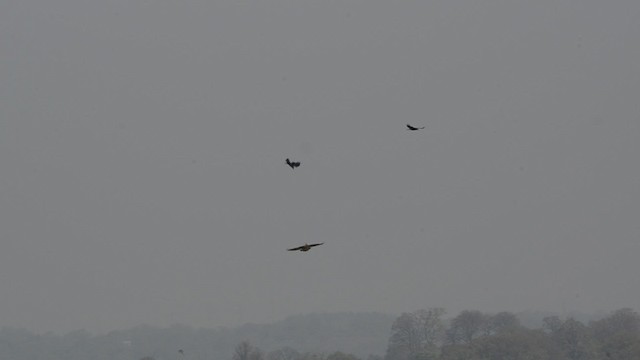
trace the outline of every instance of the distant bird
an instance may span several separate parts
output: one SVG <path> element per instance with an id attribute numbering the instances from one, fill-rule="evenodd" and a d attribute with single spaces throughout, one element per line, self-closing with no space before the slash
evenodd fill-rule
<path id="1" fill-rule="evenodd" d="M 408 130 L 415 131 L 420 130 L 425 128 L 424 126 L 422 127 L 416 127 L 409 125 L 411 124 L 406 124 L 406 125 L 408 129 Z"/>
<path id="2" fill-rule="evenodd" d="M 294 248 L 288 249 L 288 251 L 299 251 L 306 252 L 310 250 L 311 248 L 317 246 L 322 245 L 325 243 L 307 244 L 305 242 L 305 245 Z"/>
<path id="3" fill-rule="evenodd" d="M 286 159 L 286 164 L 290 166 L 293 169 L 300 166 L 301 162 L 291 162 L 289 158 Z"/>
<path id="4" fill-rule="evenodd" d="M 184 355 L 184 353 L 183 349 L 179 349 L 178 352 L 179 354 Z"/>

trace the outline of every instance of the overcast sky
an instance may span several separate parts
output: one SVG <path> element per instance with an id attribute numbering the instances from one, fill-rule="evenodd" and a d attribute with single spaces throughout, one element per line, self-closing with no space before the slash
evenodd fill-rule
<path id="1" fill-rule="evenodd" d="M 268 322 L 306 312 L 375 311 L 393 314 L 441 305 L 452 315 L 467 308 L 485 311 L 608 311 L 622 307 L 640 308 L 640 4 L 637 0 L 604 1 L 510 0 L 463 1 L 289 0 L 231 1 L 116 0 L 110 1 L 60 0 L 0 1 L 0 326 L 16 326 L 39 332 L 84 329 L 99 333 L 145 323 L 162 326 L 178 323 L 209 327 Z M 307 253 L 285 251 L 306 242 L 325 242 Z M 293 171 L 284 162 L 286 157 L 303 164 Z M 406 123 L 427 128 L 418 132 L 406 132 Z"/>

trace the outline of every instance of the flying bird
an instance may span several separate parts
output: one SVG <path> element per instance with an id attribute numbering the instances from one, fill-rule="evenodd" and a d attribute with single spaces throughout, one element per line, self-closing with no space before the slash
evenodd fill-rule
<path id="1" fill-rule="evenodd" d="M 408 129 L 408 130 L 415 131 L 420 130 L 425 128 L 424 126 L 422 127 L 416 127 L 409 125 L 411 124 L 406 124 L 406 125 Z"/>
<path id="2" fill-rule="evenodd" d="M 310 250 L 311 248 L 317 246 L 322 245 L 325 243 L 307 244 L 305 242 L 305 245 L 294 248 L 288 249 L 288 251 L 299 251 L 306 252 Z"/>
<path id="3" fill-rule="evenodd" d="M 293 169 L 300 166 L 301 162 L 291 162 L 289 158 L 286 159 L 286 164 L 290 166 Z"/>

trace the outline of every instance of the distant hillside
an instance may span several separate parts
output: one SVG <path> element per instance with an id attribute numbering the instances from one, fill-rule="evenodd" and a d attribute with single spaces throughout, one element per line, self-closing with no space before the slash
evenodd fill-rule
<path id="1" fill-rule="evenodd" d="M 364 360 L 370 355 L 383 355 L 386 350 L 389 335 L 394 316 L 375 313 L 330 313 L 292 316 L 278 322 L 269 324 L 249 324 L 235 328 L 196 329 L 188 326 L 176 325 L 166 328 L 144 325 L 124 330 L 114 331 L 104 335 L 94 335 L 82 330 L 76 331 L 63 335 L 57 335 L 53 333 L 38 335 L 22 329 L 8 328 L 0 328 L 0 358 L 18 360 L 42 359 L 53 360 L 84 360 L 88 359 L 101 360 L 136 360 L 150 355 L 156 360 L 171 360 L 176 359 L 178 349 L 183 349 L 189 360 L 231 360 L 236 346 L 243 341 L 249 341 L 251 345 L 260 349 L 266 355 L 271 351 L 287 347 L 294 349 L 301 353 L 309 352 L 330 354 L 337 351 L 354 354 Z"/>
<path id="2" fill-rule="evenodd" d="M 164 328 L 142 326 L 127 330 L 114 332 L 107 335 L 111 340 L 118 339 L 115 343 L 131 342 L 131 350 L 137 354 L 156 354 L 155 359 L 172 358 L 167 356 L 175 353 L 176 349 L 183 349 L 202 359 L 231 360 L 235 347 L 244 340 L 266 353 L 285 347 L 289 347 L 301 353 L 332 353 L 338 351 L 354 354 L 364 360 L 370 355 L 384 355 L 386 349 L 391 328 L 395 316 L 377 313 L 345 313 L 318 313 L 292 316 L 278 322 L 266 324 L 248 324 L 235 328 L 197 329 L 180 325 Z"/>
<path id="3" fill-rule="evenodd" d="M 186 360 L 231 360 L 236 346 L 244 341 L 261 350 L 267 360 L 269 352 L 287 347 L 300 353 L 323 354 L 327 355 L 339 352 L 356 355 L 360 360 L 366 360 L 369 355 L 384 355 L 391 335 L 391 327 L 397 316 L 377 313 L 320 313 L 292 316 L 278 322 L 267 324 L 249 324 L 234 328 L 197 329 L 182 325 L 175 325 L 165 328 L 143 325 L 102 335 L 93 335 L 81 329 L 61 336 L 53 333 L 35 334 L 25 330 L 12 328 L 0 328 L 0 358 L 18 360 L 46 359 L 51 360 L 137 360 L 150 356 L 157 360 L 173 360 L 177 358 L 178 350 L 183 349 Z M 522 324 L 535 329 L 540 328 L 543 318 L 553 313 L 526 311 L 517 314 Z M 599 314 L 566 313 L 561 318 L 572 317 L 585 324 L 603 317 Z M 448 324 L 451 319 L 444 319 Z"/>
<path id="4" fill-rule="evenodd" d="M 233 331 L 234 337 L 239 341 L 246 339 L 252 344 L 267 352 L 284 347 L 290 347 L 301 352 L 332 352 L 339 351 L 353 354 L 363 359 L 370 355 L 384 355 L 388 342 L 391 326 L 396 317 L 391 315 L 376 313 L 319 313 L 292 316 L 275 323 L 259 325 L 251 324 L 242 326 Z"/>

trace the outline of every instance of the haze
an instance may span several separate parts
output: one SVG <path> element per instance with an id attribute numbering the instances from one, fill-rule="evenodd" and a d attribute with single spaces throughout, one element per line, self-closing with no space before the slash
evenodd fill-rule
<path id="1" fill-rule="evenodd" d="M 484 311 L 609 311 L 623 307 L 640 308 L 640 53 L 640 2 L 629 0 L 605 1 L 306 1 L 33 0 L 0 3 L 0 325 L 59 332 L 81 329 L 102 332 L 142 324 L 165 326 L 176 323 L 209 327 L 268 322 L 307 312 L 373 311 L 393 314 L 442 305 L 451 315 L 468 308 Z M 287 252 L 287 248 L 324 241 L 307 253 Z M 286 157 L 302 163 L 294 170 L 285 164 Z M 416 132 L 406 131 L 406 123 L 427 128 Z"/>

